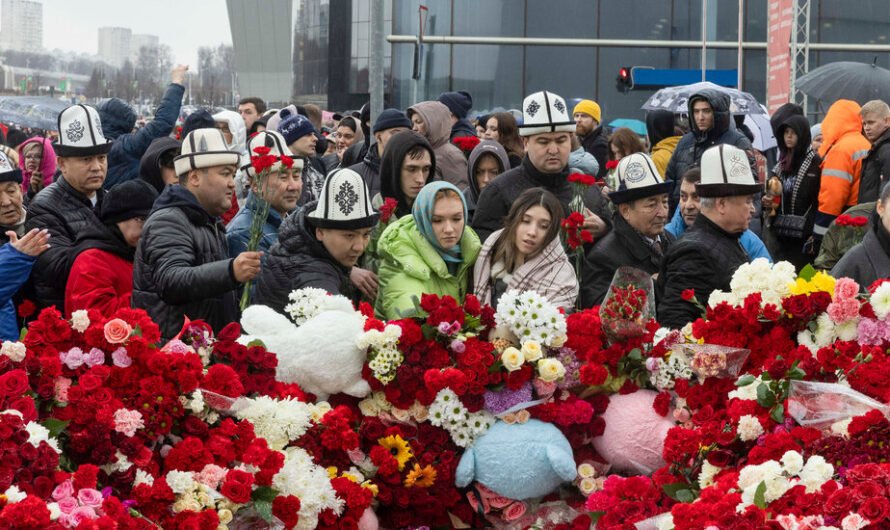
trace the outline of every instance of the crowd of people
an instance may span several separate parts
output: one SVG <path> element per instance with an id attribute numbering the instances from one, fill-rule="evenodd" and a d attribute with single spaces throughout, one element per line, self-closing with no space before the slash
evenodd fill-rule
<path id="1" fill-rule="evenodd" d="M 678 328 L 698 317 L 698 308 L 688 300 L 689 289 L 705 304 L 712 290 L 726 290 L 737 267 L 756 258 L 787 260 L 800 269 L 810 263 L 866 285 L 890 272 L 890 107 L 884 102 L 835 101 L 820 124 L 811 125 L 799 106 L 786 104 L 771 117 L 778 152 L 762 153 L 753 148 L 751 134 L 733 115 L 727 94 L 706 89 L 689 98 L 687 114 L 649 111 L 645 138 L 626 128 L 608 129 L 598 103 L 584 99 L 571 109 L 561 96 L 544 90 L 525 97 L 519 118 L 507 111 L 471 118 L 472 98 L 468 92 L 447 92 L 404 110 L 389 108 L 372 119 L 368 110 L 334 115 L 334 123 L 323 123 L 321 109 L 311 105 L 269 109 L 259 97 L 243 98 L 236 112 L 197 110 L 178 125 L 186 66 L 177 66 L 153 120 L 135 130 L 136 113 L 115 97 L 97 106 L 72 105 L 59 114 L 57 141 L 42 136 L 20 139 L 0 150 L 0 267 L 6 280 L 0 289 L 0 339 L 17 339 L 29 306 L 55 307 L 66 315 L 84 308 L 109 314 L 122 307 L 143 307 L 160 326 L 164 340 L 176 336 L 186 319 L 203 319 L 217 331 L 239 317 L 239 299 L 249 284 L 250 301 L 285 313 L 291 291 L 308 286 L 369 302 L 382 319 L 412 315 L 425 292 L 462 299 L 470 292 L 493 306 L 508 289 L 534 290 L 567 311 L 602 304 L 618 268 L 631 266 L 653 276 L 659 322 Z M 567 249 L 560 230 L 569 214 L 583 218 L 580 228 L 587 232 L 579 264 Z M 250 160 L 261 152 L 275 159 L 262 180 Z M 268 211 L 255 250 L 250 249 L 258 212 Z M 596 180 L 581 192 L 570 174 L 582 173 Z M 859 230 L 845 230 L 841 217 L 862 219 Z"/>

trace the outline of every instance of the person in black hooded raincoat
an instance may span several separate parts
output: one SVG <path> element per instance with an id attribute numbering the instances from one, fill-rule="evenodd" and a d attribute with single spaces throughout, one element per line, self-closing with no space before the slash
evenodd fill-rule
<path id="1" fill-rule="evenodd" d="M 749 139 L 731 125 L 730 98 L 727 94 L 714 89 L 703 89 L 691 96 L 688 102 L 689 130 L 679 141 L 667 167 L 664 177 L 666 181 L 675 182 L 670 202 L 671 216 L 679 203 L 680 183 L 683 175 L 693 167 L 699 166 L 703 153 L 710 147 L 721 144 L 732 145 L 748 152 L 753 171 L 757 172 L 751 155 L 752 145 Z M 706 102 L 710 110 L 706 109 L 697 116 L 695 111 L 696 103 Z"/>

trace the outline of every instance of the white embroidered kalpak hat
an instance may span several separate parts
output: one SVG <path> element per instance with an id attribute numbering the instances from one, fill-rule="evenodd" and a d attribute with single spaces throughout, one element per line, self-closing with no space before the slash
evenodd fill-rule
<path id="1" fill-rule="evenodd" d="M 696 190 L 700 197 L 721 197 L 756 194 L 761 190 L 761 185 L 757 183 L 754 177 L 747 154 L 742 150 L 734 146 L 726 144 L 721 144 L 707 149 L 703 154 L 701 160 L 701 181 L 696 184 Z"/>
<path id="2" fill-rule="evenodd" d="M 191 131 L 182 141 L 181 154 L 174 159 L 175 172 L 179 176 L 186 174 L 191 170 L 226 165 L 239 166 L 241 156 L 238 152 L 229 150 L 223 134 L 218 128 L 202 128 Z"/>
<path id="3" fill-rule="evenodd" d="M 519 127 L 519 136 L 528 136 L 545 133 L 558 132 L 575 132 L 576 127 L 563 98 L 548 91 L 542 91 L 527 96 L 524 100 L 522 109 L 523 113 L 523 122 Z"/>
<path id="4" fill-rule="evenodd" d="M 354 230 L 375 226 L 379 218 L 379 214 L 373 209 L 366 184 L 360 175 L 351 169 L 343 168 L 332 173 L 326 178 L 320 197 L 314 210 L 307 215 L 308 219 L 314 227 L 348 230 Z"/>
<path id="5" fill-rule="evenodd" d="M 109 152 L 112 146 L 112 142 L 106 139 L 103 134 L 99 115 L 95 108 L 87 105 L 78 104 L 67 107 L 59 114 L 58 119 L 59 140 L 53 147 L 56 154 L 63 157 L 70 156 L 89 156 L 105 154 Z"/>
<path id="6" fill-rule="evenodd" d="M 613 203 L 618 204 L 629 202 L 639 199 L 669 193 L 672 187 L 671 182 L 664 182 L 649 155 L 642 153 L 634 153 L 620 159 L 616 170 L 619 183 L 617 190 L 608 194 Z"/>
<path id="7" fill-rule="evenodd" d="M 258 156 L 254 150 L 256 147 L 265 146 L 270 148 L 269 154 L 277 157 L 284 156 L 293 158 L 293 168 L 302 170 L 304 166 L 304 160 L 301 158 L 295 158 L 287 146 L 285 140 L 281 134 L 267 129 L 252 136 L 247 142 L 247 149 L 250 157 Z M 252 178 L 256 176 L 255 171 L 250 161 L 241 168 Z M 281 168 L 281 162 L 277 161 L 271 168 L 271 172 Z"/>

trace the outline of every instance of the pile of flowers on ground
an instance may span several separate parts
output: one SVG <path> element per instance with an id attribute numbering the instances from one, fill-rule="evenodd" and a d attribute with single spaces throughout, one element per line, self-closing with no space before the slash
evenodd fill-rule
<path id="1" fill-rule="evenodd" d="M 680 330 L 660 329 L 652 309 L 651 279 L 628 270 L 618 276 L 603 307 L 565 314 L 534 292 L 507 292 L 494 311 L 469 295 L 462 306 L 452 298 L 425 295 L 418 300 L 416 316 L 388 322 L 376 319 L 368 306 L 361 307 L 355 336 L 343 339 L 363 354 L 355 370 L 366 389 L 359 397 L 336 392 L 322 402 L 295 384 L 277 381 L 280 356 L 241 332 L 238 322 L 214 333 L 203 321 L 187 321 L 178 337 L 161 345 L 158 329 L 143 311 L 127 309 L 110 316 L 77 311 L 68 320 L 52 308 L 39 313 L 20 342 L 4 342 L 0 355 L 0 528 L 168 529 L 283 528 L 531 528 L 569 530 L 595 528 L 716 529 L 742 528 L 833 529 L 890 527 L 890 280 L 867 286 L 807 269 L 796 277 L 787 264 L 756 261 L 739 269 L 728 293 L 716 292 L 703 306 L 690 291 L 683 298 L 702 309 L 702 317 Z M 293 292 L 288 312 L 297 326 L 309 326 L 326 311 L 323 291 Z"/>

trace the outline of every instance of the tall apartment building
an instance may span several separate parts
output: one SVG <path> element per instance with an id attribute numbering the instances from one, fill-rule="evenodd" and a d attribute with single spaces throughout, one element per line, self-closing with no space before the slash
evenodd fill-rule
<path id="1" fill-rule="evenodd" d="M 132 32 L 129 28 L 117 27 L 103 27 L 98 29 L 98 55 L 104 60 L 111 65 L 118 68 L 122 66 L 130 56 L 131 45 L 133 37 Z"/>
<path id="2" fill-rule="evenodd" d="M 43 52 L 43 6 L 40 2 L 29 0 L 2 0 L 0 7 L 0 48 L 36 53 Z"/>
<path id="3" fill-rule="evenodd" d="M 130 43 L 130 59 L 134 66 L 138 59 L 141 48 L 145 47 L 150 48 L 156 48 L 160 46 L 159 37 L 155 35 L 145 34 L 133 34 Z"/>

